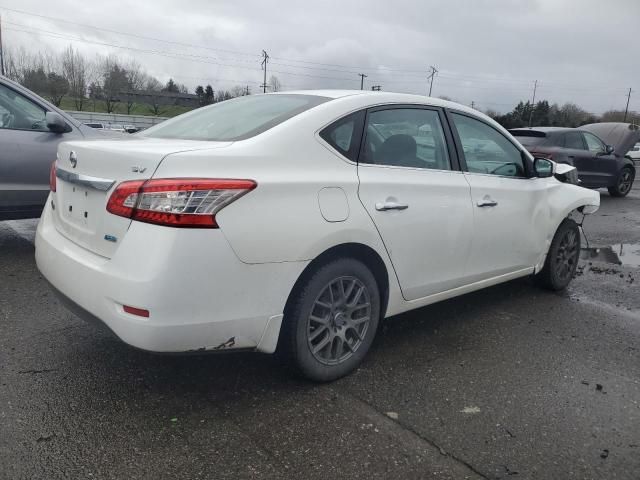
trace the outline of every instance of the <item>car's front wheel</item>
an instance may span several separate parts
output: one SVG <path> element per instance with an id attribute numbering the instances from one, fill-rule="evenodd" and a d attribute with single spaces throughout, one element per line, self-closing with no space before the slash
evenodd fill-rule
<path id="1" fill-rule="evenodd" d="M 579 227 L 573 220 L 567 218 L 561 223 L 556 232 L 550 246 L 543 269 L 539 273 L 534 276 L 535 281 L 541 286 L 548 289 L 557 291 L 566 288 L 574 276 L 577 266 L 580 254 L 580 249 L 581 241 Z"/>
<path id="2" fill-rule="evenodd" d="M 360 364 L 372 344 L 379 323 L 381 303 L 378 285 L 373 274 L 361 261 L 341 257 L 319 267 L 303 281 L 302 285 L 296 289 L 285 313 L 279 348 L 287 361 L 304 376 L 315 381 L 331 381 L 348 374 Z"/>
<path id="3" fill-rule="evenodd" d="M 611 196 L 618 197 L 623 197 L 627 195 L 631 190 L 634 182 L 635 174 L 633 170 L 629 167 L 624 167 L 620 172 L 615 185 L 616 186 L 608 187 L 608 190 Z"/>

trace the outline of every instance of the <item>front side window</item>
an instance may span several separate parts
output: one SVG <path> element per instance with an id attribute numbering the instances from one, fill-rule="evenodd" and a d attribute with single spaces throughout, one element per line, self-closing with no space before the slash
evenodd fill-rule
<path id="1" fill-rule="evenodd" d="M 217 103 L 207 107 L 203 107 L 159 124 L 148 129 L 139 135 L 146 137 L 212 141 L 232 141 L 243 140 L 259 134 L 303 112 L 329 100 L 325 97 L 310 95 L 278 94 L 276 95 L 249 95 Z"/>
<path id="2" fill-rule="evenodd" d="M 0 84 L 0 128 L 7 129 L 25 130 L 48 131 L 45 118 L 46 112 L 45 110 L 22 95 L 7 87 Z"/>
<path id="3" fill-rule="evenodd" d="M 605 151 L 605 147 L 603 143 L 594 135 L 590 133 L 586 132 L 581 132 L 587 144 L 588 150 L 594 153 L 600 153 Z"/>
<path id="4" fill-rule="evenodd" d="M 369 113 L 367 119 L 364 146 L 360 162 L 372 164 L 428 169 L 451 170 L 444 134 L 438 112 L 434 110 L 414 108 L 381 109 Z"/>
<path id="5" fill-rule="evenodd" d="M 574 149 L 585 150 L 585 145 L 583 141 L 582 136 L 579 132 L 567 132 L 565 135 L 565 148 Z"/>
<path id="6" fill-rule="evenodd" d="M 464 115 L 453 113 L 452 117 L 463 149 L 468 171 L 472 173 L 477 173 L 516 177 L 526 177 L 526 172 L 520 150 L 496 129 L 480 121 Z"/>

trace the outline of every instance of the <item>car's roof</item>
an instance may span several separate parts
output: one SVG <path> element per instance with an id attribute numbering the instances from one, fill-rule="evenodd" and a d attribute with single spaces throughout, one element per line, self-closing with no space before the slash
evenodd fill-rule
<path id="1" fill-rule="evenodd" d="M 437 98 L 413 94 L 382 91 L 354 90 L 336 90 L 326 89 L 324 90 L 308 90 L 286 91 L 274 93 L 269 93 L 266 95 L 279 95 L 283 94 L 298 95 L 307 95 L 320 96 L 332 99 L 340 99 L 348 97 L 356 97 L 364 103 L 376 104 L 393 103 L 422 104 L 432 106 L 455 109 L 461 111 L 465 111 L 481 117 L 486 117 L 483 113 L 479 111 L 458 103 Z"/>
<path id="2" fill-rule="evenodd" d="M 568 127 L 525 127 L 521 128 L 517 128 L 509 129 L 510 132 L 540 132 L 547 133 L 556 132 L 571 131 L 576 129 Z"/>

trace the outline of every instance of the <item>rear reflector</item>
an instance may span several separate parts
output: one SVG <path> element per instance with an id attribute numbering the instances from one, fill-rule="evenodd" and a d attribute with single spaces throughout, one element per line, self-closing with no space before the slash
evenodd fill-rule
<path id="1" fill-rule="evenodd" d="M 50 191 L 52 192 L 56 192 L 56 161 L 53 161 L 50 168 L 50 174 L 49 178 L 50 184 Z"/>
<path id="2" fill-rule="evenodd" d="M 123 305 L 124 312 L 134 315 L 147 318 L 149 317 L 149 311 L 145 309 L 138 308 L 125 305 Z"/>
<path id="3" fill-rule="evenodd" d="M 107 210 L 112 214 L 143 222 L 176 227 L 207 228 L 218 228 L 214 215 L 228 205 L 256 187 L 256 182 L 252 180 L 222 179 L 202 179 L 178 178 L 176 179 L 156 179 L 145 181 L 129 181 L 119 184 L 111 195 L 107 204 Z"/>

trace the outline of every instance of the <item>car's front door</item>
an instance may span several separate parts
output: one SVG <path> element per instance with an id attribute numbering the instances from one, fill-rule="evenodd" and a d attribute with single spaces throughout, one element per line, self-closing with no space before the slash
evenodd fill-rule
<path id="1" fill-rule="evenodd" d="M 393 264 L 405 299 L 413 300 L 461 286 L 464 282 L 465 265 L 471 246 L 473 216 L 469 198 L 469 186 L 458 167 L 449 132 L 444 129 L 444 112 L 438 109 L 407 106 L 392 106 L 368 110 L 358 165 L 360 200 L 376 225 Z"/>
<path id="2" fill-rule="evenodd" d="M 27 98 L 20 93 L 0 83 L 0 218 L 14 218 L 38 215 L 47 198 L 49 187 L 49 172 L 51 163 L 55 160 L 57 145 L 67 135 L 53 133 L 47 128 L 45 118 L 46 111 L 43 107 Z"/>
<path id="3" fill-rule="evenodd" d="M 488 123 L 462 113 L 450 112 L 451 121 L 459 148 L 463 153 L 461 161 L 465 170 L 464 175 L 470 185 L 474 224 L 472 245 L 466 272 L 468 284 L 525 270 L 535 265 L 546 247 L 549 210 L 546 199 L 550 179 L 528 178 L 529 167 L 524 160 L 520 150 L 508 137 Z"/>
<path id="4" fill-rule="evenodd" d="M 580 176 L 586 186 L 594 186 L 598 187 L 609 186 L 614 184 L 618 174 L 616 158 L 613 154 L 606 154 L 606 145 L 596 136 L 588 132 L 582 131 L 581 133 L 587 145 L 587 149 L 585 160 L 585 174 Z"/>

